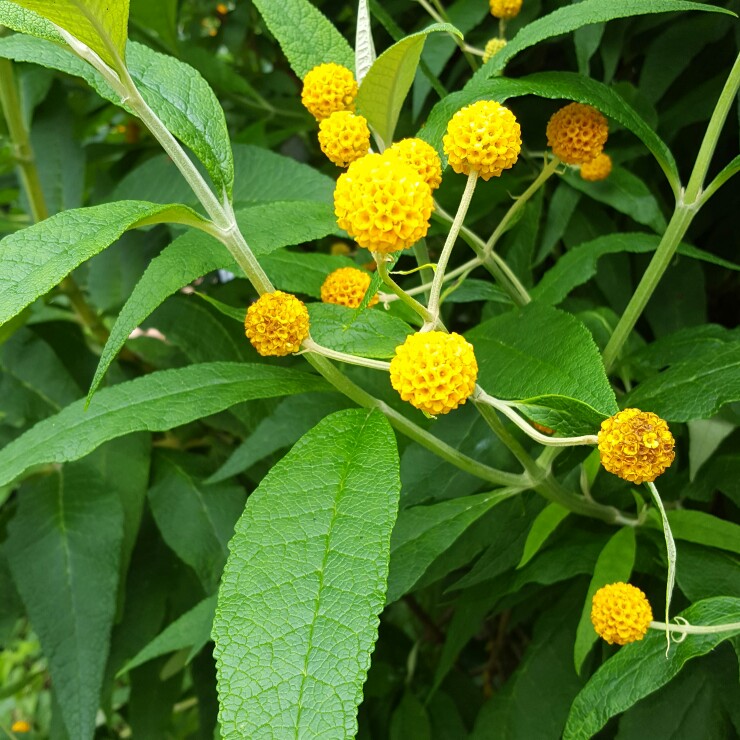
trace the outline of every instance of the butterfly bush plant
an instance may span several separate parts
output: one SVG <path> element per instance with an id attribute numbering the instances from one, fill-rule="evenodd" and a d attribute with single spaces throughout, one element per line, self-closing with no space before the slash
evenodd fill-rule
<path id="1" fill-rule="evenodd" d="M 7 126 L 7 171 L 18 170 L 18 203 L 6 200 L 0 288 L 0 636 L 7 650 L 0 664 L 0 723 L 8 736 L 296 738 L 728 738 L 740 733 L 740 504 L 737 414 L 740 341 L 729 314 L 738 304 L 729 179 L 740 169 L 736 148 L 740 61 L 732 61 L 736 17 L 729 5 L 663 0 L 390 2 L 353 4 L 255 0 L 248 10 L 221 4 L 203 36 L 217 36 L 221 16 L 241 12 L 279 44 L 254 79 L 282 70 L 275 104 L 222 61 L 181 47 L 165 19 L 176 3 L 131 6 L 141 42 L 129 39 L 129 0 L 0 1 L 0 96 Z M 99 161 L 95 186 L 85 191 L 77 154 L 81 126 Z M 120 119 L 121 140 L 96 140 L 100 106 Z M 710 74 L 692 74 L 690 63 L 711 41 Z M 296 140 L 314 167 L 286 155 Z M 147 155 L 112 164 L 125 146 Z M 630 46 L 629 36 L 654 39 L 647 51 Z M 238 117 L 234 101 L 249 98 L 250 114 Z M 59 90 L 69 90 L 74 126 Z M 206 77 L 225 95 L 226 114 Z"/>

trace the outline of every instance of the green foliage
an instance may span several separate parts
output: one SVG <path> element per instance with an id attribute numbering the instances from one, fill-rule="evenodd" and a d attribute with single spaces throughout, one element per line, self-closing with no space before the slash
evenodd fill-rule
<path id="1" fill-rule="evenodd" d="M 301 439 L 253 493 L 237 526 L 219 595 L 214 631 L 221 701 L 220 720 L 223 733 L 259 736 L 279 728 L 282 733 L 338 738 L 356 734 L 356 713 L 377 632 L 378 615 L 383 607 L 390 549 L 390 534 L 395 518 L 400 486 L 397 455 L 392 430 L 380 413 L 351 410 L 329 416 Z M 266 612 L 283 617 L 265 621 Z M 292 504 L 295 496 L 302 498 L 299 508 Z"/>
<path id="2" fill-rule="evenodd" d="M 65 738 L 509 738 L 727 739 L 739 731 L 740 486 L 736 231 L 732 179 L 738 173 L 736 2 L 667 0 L 526 0 L 517 16 L 499 24 L 484 0 L 295 0 L 283 1 L 132 0 L 128 2 L 0 0 L 0 110 L 0 628 L 0 730 L 14 736 Z M 354 107 L 370 122 L 379 150 L 414 134 L 441 150 L 447 122 L 463 106 L 482 99 L 505 103 L 520 124 L 523 145 L 513 168 L 465 189 L 465 177 L 446 168 L 425 239 L 387 259 L 360 248 L 337 225 L 333 190 L 342 171 L 325 160 L 317 141 L 317 124 L 301 104 L 302 78 L 325 61 L 353 68 L 360 87 Z M 676 459 L 656 481 L 678 551 L 669 635 L 655 622 L 642 640 L 619 648 L 600 642 L 589 617 L 595 590 L 620 580 L 640 586 L 656 615 L 664 614 L 669 556 L 656 494 L 603 471 L 596 437 L 605 418 L 628 406 L 655 412 L 669 422 Z M 477 387 L 459 408 L 435 418 L 411 407 L 390 384 L 388 365 L 407 336 L 435 328 L 465 336 L 478 364 Z M 576 167 L 551 160 L 546 141 L 547 119 L 570 100 L 594 106 L 608 118 L 612 173 L 602 182 L 586 182 Z M 245 336 L 245 312 L 260 296 L 278 289 L 295 295 L 309 311 L 310 339 L 289 356 L 261 357 Z M 357 310 L 320 302 L 322 284 L 331 270 L 358 267 L 373 275 L 364 302 Z M 442 394 L 460 386 L 453 362 L 433 367 L 424 358 L 408 369 L 412 384 Z M 389 226 L 374 210 L 397 206 L 369 191 L 363 206 L 376 229 Z M 496 35 L 508 44 L 483 65 L 483 47 Z M 275 316 L 261 330 L 283 332 L 285 317 Z"/>

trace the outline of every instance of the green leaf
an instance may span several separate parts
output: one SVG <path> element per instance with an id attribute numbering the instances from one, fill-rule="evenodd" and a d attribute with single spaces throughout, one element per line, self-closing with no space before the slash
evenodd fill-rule
<path id="1" fill-rule="evenodd" d="M 354 70 L 354 54 L 348 43 L 321 11 L 307 0 L 286 0 L 278 4 L 265 0 L 254 0 L 254 4 L 262 16 L 268 28 L 278 41 L 294 72 L 302 79 L 314 67 L 320 64 L 332 62 Z"/>
<path id="2" fill-rule="evenodd" d="M 378 616 L 384 607 L 391 532 L 396 514 L 400 486 L 395 438 L 390 425 L 380 413 L 352 410 L 332 414 L 302 438 L 265 478 L 250 498 L 230 545 L 231 554 L 224 573 L 213 630 L 217 664 L 221 730 L 225 736 L 254 737 L 264 728 L 290 737 L 353 738 L 357 730 L 356 712 L 377 634 Z"/>
<path id="3" fill-rule="evenodd" d="M 123 514 L 118 498 L 93 465 L 86 461 L 64 467 L 24 488 L 19 498 L 17 514 L 9 524 L 6 549 L 12 574 L 49 663 L 49 669 L 69 736 L 83 740 L 93 738 L 101 688 L 115 611 L 122 534 Z"/>
<path id="4" fill-rule="evenodd" d="M 183 206 L 165 206 L 139 201 L 124 201 L 63 212 L 4 238 L 0 243 L 0 262 L 5 276 L 0 287 L 0 324 L 13 317 L 40 296 L 45 294 L 80 264 L 107 247 L 126 231 L 146 219 L 151 223 L 172 221 L 181 222 L 185 217 L 190 221 L 198 216 Z"/>
<path id="5" fill-rule="evenodd" d="M 683 667 L 686 662 L 709 652 L 723 641 L 740 633 L 739 628 L 735 631 L 687 636 L 683 642 L 673 644 L 668 660 L 665 655 L 665 633 L 660 630 L 650 630 L 644 639 L 623 647 L 599 668 L 573 702 L 564 734 L 564 740 L 585 740 L 592 737 L 614 716 L 626 710 L 670 681 Z M 740 621 L 740 599 L 731 597 L 719 597 L 698 602 L 685 610 L 680 615 L 691 624 L 709 626 Z"/>
<path id="6" fill-rule="evenodd" d="M 233 534 L 234 526 L 244 508 L 245 494 L 242 486 L 227 484 L 206 485 L 203 479 L 210 473 L 209 466 L 194 455 L 168 453 L 155 456 L 153 484 L 148 492 L 150 508 L 164 540 L 183 562 L 191 566 L 198 576 L 207 594 L 216 591 L 228 553 L 227 544 Z"/>
<path id="7" fill-rule="evenodd" d="M 590 434 L 596 431 L 607 414 L 596 411 L 593 407 L 579 400 L 559 395 L 543 395 L 525 399 L 515 405 L 525 417 L 549 428 L 556 432 L 560 436 L 577 436 L 583 434 Z"/>
<path id="8" fill-rule="evenodd" d="M 479 367 L 479 381 L 486 391 L 499 398 L 521 401 L 522 410 L 531 417 L 539 416 L 538 411 L 541 406 L 559 413 L 561 429 L 563 419 L 570 419 L 572 429 L 580 427 L 578 415 L 569 413 L 567 403 L 574 399 L 579 407 L 585 405 L 591 407 L 596 415 L 608 416 L 616 412 L 617 408 L 613 392 L 608 382 L 598 350 L 588 330 L 571 315 L 533 302 L 521 310 L 504 314 L 484 322 L 468 333 L 467 337 L 474 346 Z M 531 407 L 523 399 L 535 399 Z M 581 433 L 593 433 L 593 427 Z"/>
<path id="9" fill-rule="evenodd" d="M 593 627 L 590 617 L 593 597 L 597 590 L 609 584 L 620 582 L 628 582 L 634 565 L 636 550 L 636 542 L 635 531 L 633 527 L 623 527 L 610 538 L 599 555 L 587 593 L 577 630 L 573 653 L 576 671 L 580 676 L 584 662 L 594 643 L 598 640 L 598 636 Z"/>
<path id="10" fill-rule="evenodd" d="M 303 394 L 285 399 L 272 414 L 261 421 L 254 431 L 240 446 L 236 448 L 227 461 L 208 479 L 207 483 L 217 483 L 248 469 L 261 460 L 279 450 L 292 445 L 327 415 L 348 407 L 348 402 L 344 397 L 337 394 Z"/>
<path id="11" fill-rule="evenodd" d="M 270 278 L 279 289 L 294 293 L 301 293 L 319 299 L 321 286 L 329 273 L 342 267 L 357 267 L 356 263 L 344 256 L 313 253 L 294 252 L 286 249 L 277 250 L 266 256 L 261 261 L 262 265 Z"/>
<path id="12" fill-rule="evenodd" d="M 569 515 L 569 510 L 556 503 L 550 503 L 538 515 L 533 523 L 526 540 L 523 553 L 516 569 L 522 568 L 534 557 L 563 520 Z"/>
<path id="13" fill-rule="evenodd" d="M 705 190 L 713 192 L 715 191 L 740 171 L 740 155 L 737 155 L 734 159 L 729 162 L 716 176 L 710 184 Z"/>
<path id="14" fill-rule="evenodd" d="M 501 72 L 508 61 L 521 51 L 549 38 L 562 35 L 588 25 L 626 17 L 658 13 L 695 10 L 702 11 L 735 14 L 723 8 L 707 4 L 680 0 L 612 0 L 606 4 L 600 0 L 581 0 L 583 1 L 559 8 L 553 12 L 541 17 L 524 27 L 508 42 L 507 46 L 479 69 L 467 85 L 471 86 L 488 77 Z"/>
<path id="15" fill-rule="evenodd" d="M 234 178 L 234 163 L 224 113 L 210 86 L 194 68 L 171 56 L 160 54 L 144 45 L 129 41 L 127 67 L 143 98 L 176 137 L 193 151 L 203 163 L 217 188 L 231 196 Z M 45 40 L 28 36 L 17 35 L 0 39 L 0 56 L 41 65 L 83 78 L 101 97 L 128 110 L 119 97 L 96 70 L 67 48 Z M 167 157 L 173 176 L 180 177 L 171 161 Z M 192 193 L 185 187 L 188 198 L 193 199 Z M 161 198 L 155 196 L 155 203 Z"/>
<path id="16" fill-rule="evenodd" d="M 675 539 L 691 542 L 740 554 L 740 525 L 730 522 L 700 511 L 686 509 L 669 511 L 668 519 Z M 648 522 L 651 526 L 662 529 L 658 516 L 649 518 Z"/>
<path id="17" fill-rule="evenodd" d="M 84 398 L 75 402 L 56 415 L 41 422 L 0 451 L 0 485 L 10 482 L 33 466 L 49 463 L 76 460 L 106 441 L 134 431 L 163 431 L 224 410 L 237 403 L 258 398 L 267 398 L 325 389 L 324 381 L 316 376 L 281 367 L 222 362 L 195 365 L 180 369 L 161 371 L 102 390 L 86 410 Z"/>
<path id="18" fill-rule="evenodd" d="M 155 33 L 166 47 L 173 51 L 177 51 L 178 46 L 177 37 L 177 22 L 178 0 L 158 0 L 154 2 L 147 0 L 131 0 L 130 13 L 132 22 L 146 32 Z"/>
<path id="19" fill-rule="evenodd" d="M 568 170 L 563 178 L 570 186 L 597 201 L 612 207 L 619 212 L 627 215 L 638 223 L 648 226 L 661 235 L 666 229 L 666 220 L 655 197 L 644 182 L 629 171 L 615 164 L 608 178 L 598 182 L 587 182 L 579 174 Z"/>
<path id="20" fill-rule="evenodd" d="M 391 716 L 389 740 L 432 740 L 432 730 L 429 716 L 424 705 L 408 688 Z"/>
<path id="21" fill-rule="evenodd" d="M 695 355 L 684 362 L 673 365 L 663 372 L 644 381 L 628 396 L 625 402 L 632 406 L 652 411 L 668 421 L 680 422 L 696 419 L 712 417 L 726 404 L 740 400 L 740 342 L 736 341 L 727 345 L 708 349 L 700 355 Z"/>
<path id="22" fill-rule="evenodd" d="M 459 498 L 426 506 L 415 506 L 401 511 L 393 531 L 391 543 L 391 566 L 388 581 L 387 602 L 391 603 L 410 591 L 437 557 L 446 550 L 479 518 L 497 504 L 520 492 L 512 489 L 502 489 L 488 493 Z"/>
<path id="23" fill-rule="evenodd" d="M 414 331 L 402 320 L 386 313 L 381 309 L 366 309 L 356 319 L 354 309 L 331 304 L 319 303 L 312 303 L 308 305 L 312 338 L 319 344 L 334 350 L 374 358 L 391 358 L 395 353 L 395 349 Z"/>
<path id="24" fill-rule="evenodd" d="M 564 300 L 574 288 L 585 283 L 596 274 L 598 261 L 604 255 L 620 253 L 653 253 L 660 243 L 660 237 L 639 232 L 628 233 L 609 234 L 592 240 L 571 249 L 558 259 L 557 263 L 546 273 L 532 292 L 532 296 L 538 302 L 556 305 Z M 679 254 L 717 264 L 735 270 L 740 268 L 715 256 L 686 244 L 680 244 L 677 250 Z"/>
<path id="25" fill-rule="evenodd" d="M 169 653 L 190 648 L 190 658 L 194 657 L 209 640 L 218 596 L 214 595 L 205 599 L 170 624 L 158 635 L 141 650 L 118 672 L 119 676 L 130 671 L 148 661 Z"/>
<path id="26" fill-rule="evenodd" d="M 665 173 L 674 190 L 678 188 L 679 178 L 675 160 L 669 149 L 652 128 L 615 90 L 592 79 L 571 72 L 545 72 L 518 79 L 501 78 L 489 80 L 484 79 L 470 83 L 461 91 L 448 96 L 434 107 L 428 118 L 427 122 L 418 135 L 441 151 L 441 141 L 449 120 L 461 107 L 482 99 L 491 99 L 502 103 L 511 98 L 532 94 L 540 97 L 574 101 L 592 105 L 636 135 L 652 153 Z M 584 2 L 566 8 L 579 8 Z M 642 4 L 641 0 L 630 0 Z M 496 53 L 492 61 L 498 58 Z"/>
<path id="27" fill-rule="evenodd" d="M 40 38 L 60 43 L 64 43 L 58 31 L 53 24 L 38 14 L 21 7 L 14 1 L 6 0 L 0 0 L 0 24 L 18 32 Z"/>
<path id="28" fill-rule="evenodd" d="M 129 0 L 120 0 L 113 4 L 105 0 L 56 0 L 52 3 L 47 0 L 14 0 L 18 5 L 34 12 L 63 29 L 94 51 L 109 65 L 115 69 L 120 69 L 125 58 L 128 32 Z"/>
<path id="29" fill-rule="evenodd" d="M 462 38 L 462 34 L 451 24 L 435 24 L 419 32 L 408 36 L 392 46 L 380 55 L 370 68 L 360 86 L 356 102 L 358 110 L 367 120 L 369 125 L 386 145 L 393 143 L 393 136 L 402 106 L 414 79 L 426 38 L 430 33 L 439 32 L 449 33 Z"/>
<path id="30" fill-rule="evenodd" d="M 228 130 L 223 110 L 212 89 L 196 69 L 172 56 L 161 54 L 142 44 L 130 42 L 128 46 L 128 68 L 144 99 L 159 117 L 172 134 L 193 151 L 206 167 L 219 192 L 231 197 L 234 183 L 234 163 Z"/>

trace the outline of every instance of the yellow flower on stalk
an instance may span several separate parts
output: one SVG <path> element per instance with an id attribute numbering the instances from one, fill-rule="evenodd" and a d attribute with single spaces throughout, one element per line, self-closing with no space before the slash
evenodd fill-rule
<path id="1" fill-rule="evenodd" d="M 416 333 L 409 336 L 404 343 L 396 348 L 396 353 L 390 364 L 390 374 L 391 384 L 404 401 L 431 415 L 445 414 L 465 403 L 475 389 L 478 367 L 472 345 L 459 334 L 432 331 L 425 333 Z"/>
<path id="2" fill-rule="evenodd" d="M 326 63 L 315 67 L 307 73 L 304 79 L 301 98 L 303 104 L 316 120 L 321 121 L 337 111 L 354 111 L 358 86 L 353 74 L 349 69 L 334 63 Z"/>
<path id="3" fill-rule="evenodd" d="M 305 304 L 293 295 L 278 291 L 264 294 L 248 308 L 245 319 L 245 334 L 260 355 L 267 356 L 285 356 L 299 351 L 302 342 L 309 335 L 309 315 Z"/>
<path id="4" fill-rule="evenodd" d="M 499 19 L 511 19 L 517 16 L 521 10 L 522 0 L 489 0 L 490 11 L 493 16 Z"/>
<path id="5" fill-rule="evenodd" d="M 606 179 L 612 171 L 612 162 L 611 157 L 607 154 L 603 152 L 594 158 L 580 166 L 580 174 L 582 179 L 588 181 L 600 181 Z"/>
<path id="6" fill-rule="evenodd" d="M 443 146 L 449 162 L 455 172 L 468 175 L 474 170 L 484 180 L 500 176 L 503 171 L 512 167 L 517 161 L 522 145 L 520 126 L 512 112 L 497 102 L 482 100 L 465 107 L 458 111 L 448 123 L 447 132 L 443 138 Z"/>
<path id="7" fill-rule="evenodd" d="M 329 160 L 340 167 L 346 167 L 352 162 L 366 155 L 370 147 L 370 132 L 365 118 L 348 111 L 337 111 L 321 121 L 319 127 L 318 140 L 322 150 Z"/>
<path id="8" fill-rule="evenodd" d="M 669 467 L 675 458 L 674 446 L 675 442 L 666 422 L 654 413 L 628 408 L 603 421 L 598 436 L 598 446 L 601 463 L 605 469 L 623 479 L 636 484 L 653 481 Z"/>
<path id="9" fill-rule="evenodd" d="M 594 594 L 592 602 L 591 620 L 597 634 L 610 644 L 624 645 L 643 639 L 653 619 L 651 607 L 644 593 L 638 588 L 630 584 L 619 582 L 602 587 Z"/>
<path id="10" fill-rule="evenodd" d="M 395 156 L 401 161 L 411 166 L 429 186 L 433 191 L 440 186 L 442 178 L 441 162 L 436 150 L 430 145 L 421 139 L 415 138 L 408 138 L 395 143 L 385 152 L 385 156 Z"/>
<path id="11" fill-rule="evenodd" d="M 371 282 L 371 277 L 368 272 L 352 267 L 344 267 L 333 271 L 326 278 L 321 287 L 321 302 L 355 308 L 359 307 Z M 376 293 L 367 305 L 371 307 L 378 303 L 379 298 Z"/>
<path id="12" fill-rule="evenodd" d="M 29 722 L 22 720 L 18 720 L 13 723 L 11 727 L 11 731 L 15 733 L 26 733 L 30 732 L 32 728 Z"/>
<path id="13" fill-rule="evenodd" d="M 426 235 L 433 206 L 431 190 L 414 169 L 394 156 L 370 154 L 350 164 L 347 171 L 339 177 L 334 194 L 335 213 L 339 227 L 345 229 L 359 245 L 372 251 L 385 254 L 408 248 Z"/>
<path id="14" fill-rule="evenodd" d="M 507 41 L 505 39 L 497 37 L 492 37 L 486 44 L 484 48 L 483 59 L 484 63 L 488 62 L 492 57 L 503 49 L 507 45 Z"/>
<path id="15" fill-rule="evenodd" d="M 598 110 L 590 106 L 574 102 L 557 111 L 550 119 L 547 126 L 547 141 L 555 156 L 565 163 L 574 165 L 583 164 L 592 160 L 601 154 L 608 137 L 608 121 Z"/>

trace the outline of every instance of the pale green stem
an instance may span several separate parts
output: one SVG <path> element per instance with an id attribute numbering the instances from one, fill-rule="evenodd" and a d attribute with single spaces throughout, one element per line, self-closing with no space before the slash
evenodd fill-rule
<path id="1" fill-rule="evenodd" d="M 444 279 L 445 283 L 470 271 L 481 265 L 481 261 L 476 257 L 468 262 L 446 273 Z M 430 282 L 405 291 L 405 295 L 412 296 L 427 292 L 431 287 L 432 283 Z M 394 294 L 387 296 L 383 299 L 386 304 L 396 300 L 400 300 L 400 296 Z"/>
<path id="2" fill-rule="evenodd" d="M 533 481 L 532 488 L 549 501 L 557 503 L 575 513 L 599 519 L 611 524 L 635 526 L 636 522 L 614 507 L 606 506 L 571 493 L 564 489 L 546 470 L 542 469 L 504 425 L 498 417 L 495 409 L 487 404 L 471 399 L 484 419 L 495 433 L 517 458 Z"/>
<path id="3" fill-rule="evenodd" d="M 373 369 L 389 372 L 390 368 L 390 363 L 388 362 L 370 359 L 330 349 L 319 344 L 309 338 L 302 343 L 303 350 L 310 352 L 338 361 L 353 365 L 366 367 Z"/>
<path id="4" fill-rule="evenodd" d="M 740 86 L 740 53 L 731 70 L 711 117 L 683 198 L 685 203 L 692 204 L 699 198 L 717 143 L 718 139 L 736 95 Z"/>
<path id="5" fill-rule="evenodd" d="M 656 487 L 653 482 L 647 482 L 647 486 L 660 513 L 662 522 L 667 555 L 668 567 L 666 586 L 665 623 L 670 623 L 669 609 L 675 584 L 676 570 L 676 562 L 677 556 L 675 543 L 665 509 L 661 498 Z M 670 630 L 666 629 L 667 648 L 666 654 L 670 648 Z"/>
<path id="6" fill-rule="evenodd" d="M 696 212 L 692 209 L 685 206 L 678 206 L 673 215 L 654 255 L 608 342 L 603 354 L 604 364 L 607 372 L 611 370 L 632 330 L 637 322 L 674 255 Z"/>
<path id="7" fill-rule="evenodd" d="M 475 399 L 480 402 L 489 404 L 508 418 L 531 438 L 541 444 L 554 447 L 564 447 L 584 445 L 594 445 L 598 443 L 596 435 L 587 435 L 576 437 L 551 437 L 543 434 L 536 430 L 524 419 L 520 416 L 510 403 L 496 398 L 483 391 L 480 387 L 476 385 Z"/>
<path id="8" fill-rule="evenodd" d="M 426 0 L 416 0 L 436 22 L 449 25 L 450 21 L 444 9 L 439 2 L 433 1 L 436 6 L 436 9 L 429 4 Z M 474 58 L 467 51 L 465 41 L 455 34 L 449 34 L 452 39 L 461 50 L 466 58 L 473 71 L 477 70 L 479 66 Z"/>
<path id="9" fill-rule="evenodd" d="M 384 284 L 396 295 L 397 299 L 402 301 L 426 322 L 433 320 L 433 315 L 420 303 L 413 298 L 400 287 L 389 275 L 384 255 L 379 253 L 374 253 L 378 272 Z"/>
<path id="10" fill-rule="evenodd" d="M 545 161 L 542 171 L 522 195 L 517 198 L 512 206 L 504 216 L 485 245 L 484 254 L 486 257 L 490 256 L 499 240 L 508 229 L 511 223 L 530 199 L 556 171 L 560 161 L 557 157 L 553 157 L 549 162 Z"/>
<path id="11" fill-rule="evenodd" d="M 422 331 L 426 331 L 435 328 L 440 312 L 440 297 L 446 270 L 453 248 L 458 236 L 472 199 L 479 173 L 472 171 L 468 176 L 467 182 L 456 214 L 449 231 L 436 267 L 434 279 L 432 283 L 428 305 L 428 310 L 432 318 L 426 321 Z"/>
<path id="12" fill-rule="evenodd" d="M 733 66 L 710 119 L 686 189 L 679 198 L 676 208 L 660 243 L 646 271 L 615 329 L 604 351 L 604 362 L 607 372 L 611 369 L 627 339 L 674 256 L 676 250 L 702 203 L 702 188 L 720 133 L 740 85 L 740 54 Z"/>
<path id="13" fill-rule="evenodd" d="M 531 298 L 526 289 L 521 283 L 502 258 L 495 251 L 486 259 L 485 254 L 485 243 L 480 237 L 467 227 L 463 226 L 460 231 L 461 238 L 473 249 L 484 268 L 493 276 L 497 283 L 511 298 L 515 305 L 522 306 L 530 302 Z M 452 223 L 453 217 L 435 201 L 434 219 L 441 222 Z"/>
<path id="14" fill-rule="evenodd" d="M 694 634 L 712 634 L 740 630 L 740 622 L 715 625 L 699 625 L 668 623 L 652 621 L 649 626 L 650 628 L 664 630 L 673 633 L 680 633 L 685 635 Z"/>

